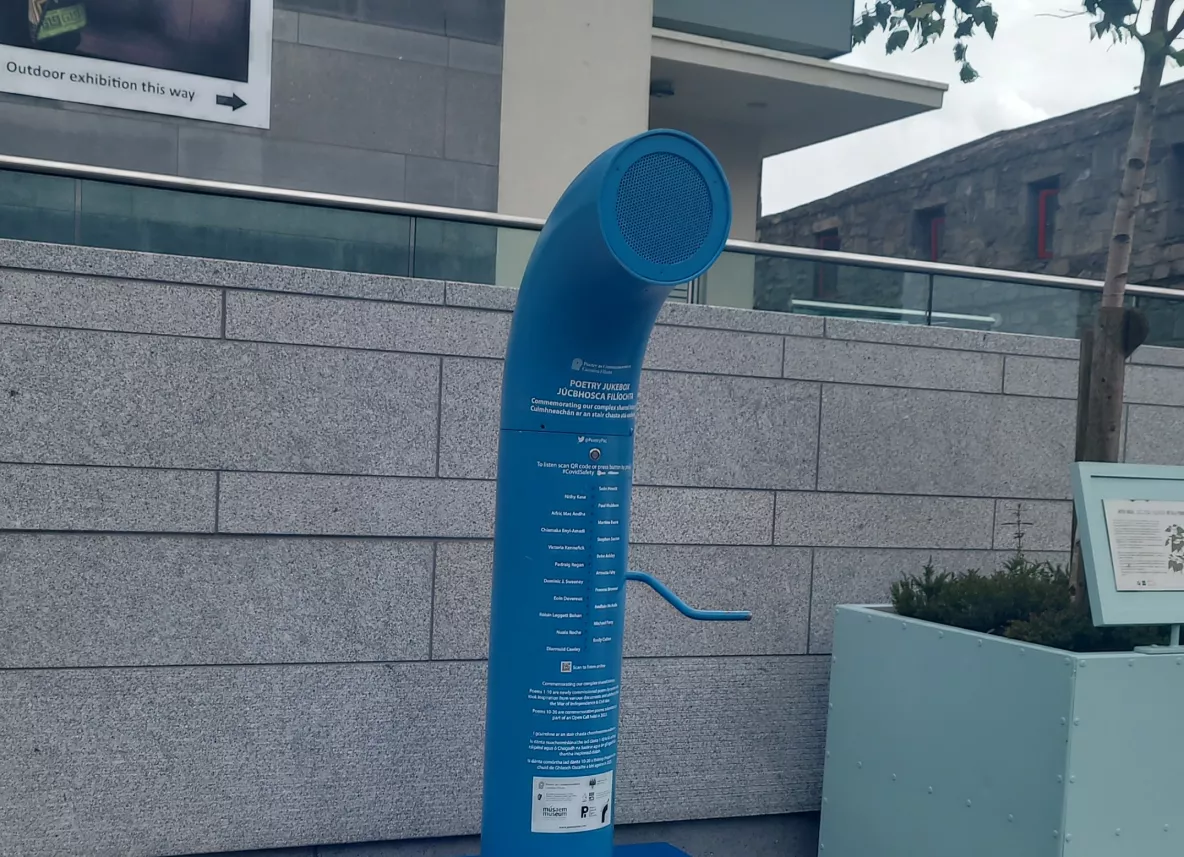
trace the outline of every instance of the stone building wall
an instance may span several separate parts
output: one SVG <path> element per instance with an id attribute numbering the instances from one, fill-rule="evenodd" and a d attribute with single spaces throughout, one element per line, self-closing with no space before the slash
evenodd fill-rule
<path id="1" fill-rule="evenodd" d="M 944 209 L 944 237 L 939 262 L 1096 279 L 1102 278 L 1133 103 L 1128 98 L 1018 129 L 998 133 L 810 204 L 763 218 L 758 228 L 761 242 L 815 247 L 821 234 L 837 232 L 843 251 L 906 258 L 929 259 L 925 218 L 929 212 Z M 1175 286 L 1184 284 L 1184 107 L 1184 82 L 1165 87 L 1136 236 L 1131 282 Z M 1052 183 L 1059 186 L 1058 211 L 1051 259 L 1037 258 L 1036 191 Z M 768 276 L 762 282 L 764 296 L 758 295 L 758 307 L 775 308 L 789 290 L 803 287 L 792 276 Z"/>

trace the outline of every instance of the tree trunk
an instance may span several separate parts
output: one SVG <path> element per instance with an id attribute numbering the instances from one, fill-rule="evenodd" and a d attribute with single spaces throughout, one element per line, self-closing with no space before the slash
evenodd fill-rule
<path id="1" fill-rule="evenodd" d="M 1122 310 L 1129 273 L 1136 212 L 1145 182 L 1155 118 L 1166 61 L 1167 26 L 1170 0 L 1156 0 L 1150 34 L 1164 38 L 1165 46 L 1157 51 L 1145 41 L 1143 71 L 1135 106 L 1120 192 L 1117 202 L 1100 310 L 1093 343 L 1083 460 L 1117 461 L 1122 413 L 1125 360 L 1123 333 L 1125 328 Z"/>
<path id="2" fill-rule="evenodd" d="M 1136 212 L 1145 182 L 1156 112 L 1167 59 L 1169 20 L 1171 0 L 1156 0 L 1147 38 L 1143 43 L 1144 61 L 1127 148 L 1121 187 L 1116 208 L 1109 250 L 1102 301 L 1102 307 L 1122 307 L 1128 279 Z M 1163 45 L 1156 49 L 1153 40 L 1162 37 Z"/>
<path id="3" fill-rule="evenodd" d="M 1129 274 L 1136 214 L 1145 182 L 1155 119 L 1171 36 L 1168 31 L 1171 0 L 1155 0 L 1147 40 L 1143 41 L 1144 60 L 1127 149 L 1121 186 L 1116 207 L 1101 303 L 1091 342 L 1082 350 L 1079 395 L 1086 395 L 1078 407 L 1077 460 L 1113 462 L 1119 461 L 1124 392 L 1127 320 L 1124 303 Z M 1088 609 L 1080 556 L 1075 553 L 1072 564 L 1071 597 L 1079 609 Z M 1163 45 L 1156 47 L 1156 36 L 1163 38 Z"/>

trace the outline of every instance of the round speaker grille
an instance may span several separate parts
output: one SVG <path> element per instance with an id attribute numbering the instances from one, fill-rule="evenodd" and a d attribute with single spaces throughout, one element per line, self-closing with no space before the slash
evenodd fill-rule
<path id="1" fill-rule="evenodd" d="M 687 261 L 701 249 L 707 239 L 712 222 L 713 206 L 709 188 L 702 174 L 687 159 L 668 152 L 655 152 L 643 156 L 626 169 L 620 183 L 616 203 L 616 220 L 624 241 L 640 258 L 657 265 L 673 265 Z"/>

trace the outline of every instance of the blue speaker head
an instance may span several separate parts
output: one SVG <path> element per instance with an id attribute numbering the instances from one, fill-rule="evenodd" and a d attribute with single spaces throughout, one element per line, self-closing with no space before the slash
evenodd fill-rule
<path id="1" fill-rule="evenodd" d="M 624 143 L 612 157 L 601 191 L 600 206 L 601 228 L 608 248 L 621 265 L 643 281 L 674 286 L 701 276 L 714 263 L 725 246 L 731 226 L 732 204 L 729 186 L 719 162 L 707 148 L 686 133 L 658 129 Z"/>
<path id="2" fill-rule="evenodd" d="M 682 132 L 656 129 L 607 149 L 581 172 L 558 201 L 537 242 L 522 281 L 510 335 L 503 385 L 503 427 L 535 431 L 584 431 L 584 417 L 594 413 L 604 418 L 592 420 L 603 434 L 632 434 L 635 411 L 620 399 L 621 390 L 599 390 L 598 383 L 624 384 L 635 394 L 650 330 L 672 287 L 695 280 L 712 266 L 725 247 L 731 223 L 732 197 L 721 166 L 705 146 Z"/>

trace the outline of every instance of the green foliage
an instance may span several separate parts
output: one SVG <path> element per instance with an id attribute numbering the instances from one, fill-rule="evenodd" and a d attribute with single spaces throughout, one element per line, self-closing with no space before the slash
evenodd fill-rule
<path id="1" fill-rule="evenodd" d="M 892 602 L 898 615 L 1075 652 L 1129 651 L 1138 645 L 1167 644 L 1167 628 L 1096 628 L 1087 613 L 1076 609 L 1071 603 L 1068 571 L 1060 566 L 1030 560 L 1021 552 L 1017 552 L 993 575 L 974 570 L 958 574 L 938 571 L 928 563 L 920 575 L 912 575 L 892 585 Z"/>
<path id="2" fill-rule="evenodd" d="M 994 38 L 1000 20 L 989 0 L 876 0 L 867 4 L 854 23 L 853 33 L 856 44 L 864 43 L 877 30 L 887 33 L 887 54 L 902 50 L 912 43 L 919 49 L 941 38 L 952 23 L 954 60 L 959 64 L 961 81 L 968 83 L 978 78 L 978 73 L 967 59 L 967 40 L 981 33 Z M 1140 9 L 1135 0 L 1066 0 L 1071 7 L 1080 4 L 1081 13 L 1090 19 L 1090 38 L 1107 36 L 1117 41 L 1133 38 L 1138 40 L 1147 52 L 1165 51 L 1178 63 L 1184 62 L 1184 51 L 1173 49 L 1172 42 L 1180 33 L 1180 24 L 1142 34 L 1136 27 Z"/>

